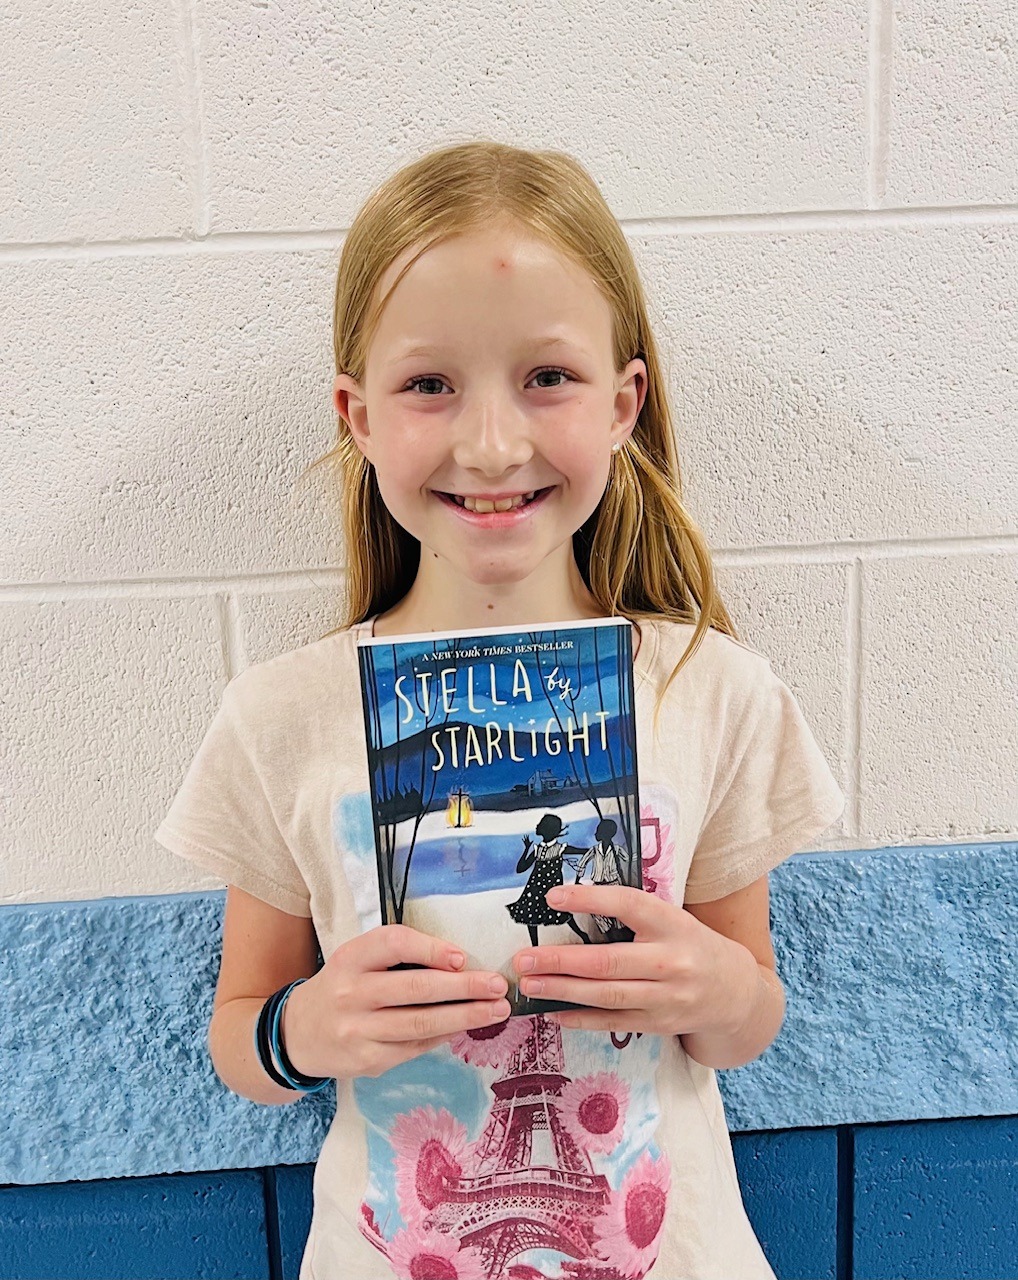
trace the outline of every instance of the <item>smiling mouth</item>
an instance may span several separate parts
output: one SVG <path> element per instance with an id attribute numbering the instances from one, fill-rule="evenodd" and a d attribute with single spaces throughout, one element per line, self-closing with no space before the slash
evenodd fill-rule
<path id="1" fill-rule="evenodd" d="M 493 502 L 489 500 L 462 496 L 441 491 L 436 491 L 439 497 L 460 510 L 479 515 L 489 515 L 510 513 L 527 508 L 541 501 L 555 486 L 544 487 L 514 498 Z"/>

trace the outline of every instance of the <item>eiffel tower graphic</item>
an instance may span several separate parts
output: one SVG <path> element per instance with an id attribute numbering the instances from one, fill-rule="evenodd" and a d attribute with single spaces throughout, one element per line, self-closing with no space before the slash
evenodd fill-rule
<path id="1" fill-rule="evenodd" d="M 490 1280 L 504 1276 L 511 1260 L 530 1249 L 551 1248 L 576 1259 L 593 1259 L 594 1224 L 610 1198 L 610 1186 L 605 1176 L 595 1173 L 589 1157 L 566 1130 L 559 1113 L 558 1096 L 570 1079 L 565 1075 L 560 1026 L 537 1016 L 527 1040 L 514 1052 L 507 1073 L 492 1083 L 494 1099 L 485 1128 L 473 1148 L 474 1161 L 468 1171 L 446 1183 L 443 1200 L 430 1214 L 428 1225 L 447 1232 L 482 1253 Z"/>

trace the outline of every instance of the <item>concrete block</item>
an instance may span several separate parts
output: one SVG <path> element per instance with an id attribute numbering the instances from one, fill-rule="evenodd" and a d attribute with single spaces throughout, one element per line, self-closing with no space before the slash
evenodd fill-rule
<path id="1" fill-rule="evenodd" d="M 342 9 L 255 8 L 234 0 L 197 7 L 202 55 L 202 95 L 213 228 L 346 227 L 368 192 L 398 167 L 434 146 L 482 136 L 538 147 L 566 145 L 592 169 L 618 217 L 633 218 L 781 209 L 858 207 L 863 203 L 868 42 L 865 7 L 849 0 L 802 7 L 686 6 L 679 15 L 669 3 L 634 6 L 491 5 L 456 9 L 454 22 L 440 19 L 426 6 L 351 4 Z M 443 57 L 434 58 L 434 41 L 441 37 Z M 386 92 L 379 92 L 379 68 L 384 68 Z"/>
<path id="2" fill-rule="evenodd" d="M 884 205 L 900 206 L 984 205 L 1014 203 L 1018 195 L 1018 115 L 1015 110 L 1015 86 L 1018 81 L 1018 11 L 1009 0 L 982 0 L 975 6 L 960 0 L 911 0 L 895 6 L 892 47 L 888 171 Z"/>
<path id="3" fill-rule="evenodd" d="M 225 681 L 222 630 L 214 597 L 170 598 L 115 596 L 0 604 L 0 657 L 5 671 L 4 732 L 0 737 L 0 805 L 5 815 L 4 900 L 82 900 L 122 894 L 125 883 L 138 892 L 183 889 L 203 883 L 175 858 L 154 846 L 151 835 L 168 806 L 217 707 Z"/>
<path id="4" fill-rule="evenodd" d="M 0 168 L 0 242 L 94 241 L 184 235 L 194 230 L 196 166 L 195 108 L 181 12 L 172 6 L 64 3 L 55 5 L 17 3 L 0 9 L 0 44 L 4 52 L 5 73 L 0 79 L 0 118 L 3 122 L 4 163 Z M 11 330 L 4 326 L 5 345 Z"/>
<path id="5" fill-rule="evenodd" d="M 917 839 L 1001 837 L 1018 830 L 1018 672 L 1015 623 L 1018 618 L 1018 554 L 973 555 L 944 557 L 918 555 L 867 562 L 863 568 L 860 747 L 860 825 L 874 844 L 900 844 Z"/>
<path id="6" fill-rule="evenodd" d="M 342 573 L 307 570 L 307 586 L 287 591 L 242 590 L 237 592 L 238 638 L 246 665 L 264 661 L 303 645 L 319 640 L 341 624 L 344 587 Z"/>
<path id="7" fill-rule="evenodd" d="M 850 540 L 940 538 L 1014 533 L 1012 494 L 1018 486 L 1018 384 L 1014 377 L 1014 299 L 1018 289 L 1018 224 L 885 227 L 848 222 L 812 231 L 632 237 L 665 366 L 689 508 L 717 549 L 758 548 L 771 544 L 841 544 Z"/>
<path id="8" fill-rule="evenodd" d="M 804 1129 L 763 1133 L 733 1134 L 732 1144 L 744 1205 L 764 1253 L 780 1280 L 835 1280 L 837 1273 L 836 1243 L 838 1183 L 837 1132 L 831 1129 Z"/>
<path id="9" fill-rule="evenodd" d="M 927 1280 L 931 1277 L 964 1277 L 968 1280 L 1014 1280 L 1018 1275 L 1018 1116 L 1004 1116 L 859 1128 L 855 1133 L 854 1280 Z"/>
<path id="10" fill-rule="evenodd" d="M 0 471 L 9 478 L 0 512 L 0 581 L 30 583 L 186 577 L 200 579 L 328 565 L 341 548 L 329 503 L 324 467 L 304 478 L 302 473 L 335 442 L 336 415 L 332 403 L 331 303 L 336 265 L 334 252 L 264 251 L 10 261 L 0 275 L 0 332 L 4 333 L 5 429 L 0 439 Z"/>
<path id="11" fill-rule="evenodd" d="M 850 708 L 844 695 L 849 660 L 847 645 L 848 623 L 848 566 L 843 564 L 770 563 L 757 565 L 718 565 L 719 586 L 742 639 L 768 657 L 772 668 L 794 692 L 806 719 L 842 789 L 847 793 L 852 789 L 851 763 L 844 754 Z M 851 806 L 825 837 L 825 842 L 840 833 L 851 816 Z"/>
<path id="12" fill-rule="evenodd" d="M 278 1166 L 274 1172 L 275 1211 L 277 1216 L 282 1272 L 280 1280 L 298 1280 L 300 1266 L 310 1230 L 313 1208 L 313 1189 L 314 1163 L 300 1166 Z"/>
<path id="13" fill-rule="evenodd" d="M 0 985 L 0 1026 L 10 1029 L 0 1040 L 0 1078 L 5 1080 L 6 1123 L 0 1135 L 0 1183 L 46 1183 L 216 1169 L 253 1169 L 281 1163 L 301 1164 L 316 1160 L 336 1106 L 334 1089 L 279 1106 L 262 1106 L 230 1092 L 216 1075 L 208 1053 L 207 1032 L 218 970 L 224 893 L 116 899 L 0 909 L 0 952 L 6 959 L 5 981 Z"/>
<path id="14" fill-rule="evenodd" d="M 112 1280 L 113 1276 L 142 1280 L 269 1280 L 264 1189 L 260 1171 L 165 1177 L 119 1178 L 92 1183 L 0 1188 L 0 1272 L 6 1280 Z"/>
<path id="15" fill-rule="evenodd" d="M 730 1127 L 738 1131 L 1018 1112 L 1018 975 L 1010 955 L 1018 924 L 1018 899 L 1013 891 L 1016 845 L 977 844 L 942 847 L 917 846 L 846 853 L 833 851 L 797 855 L 771 873 L 774 949 L 787 996 L 786 1020 L 778 1036 L 764 1054 L 744 1067 L 718 1073 Z"/>

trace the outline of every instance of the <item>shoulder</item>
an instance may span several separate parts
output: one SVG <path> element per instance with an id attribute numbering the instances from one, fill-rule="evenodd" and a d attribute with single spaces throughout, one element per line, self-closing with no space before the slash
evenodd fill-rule
<path id="1" fill-rule="evenodd" d="M 248 724 L 266 729 L 276 724 L 299 723 L 314 718 L 325 705 L 335 712 L 344 712 L 347 701 L 354 700 L 359 707 L 359 690 L 357 666 L 357 631 L 357 627 L 344 629 L 272 657 L 249 664 L 228 682 L 223 703 Z"/>
<path id="2" fill-rule="evenodd" d="M 697 686 L 712 685 L 743 695 L 772 684 L 777 678 L 768 657 L 747 643 L 713 627 L 709 627 L 702 633 L 695 648 L 685 660 L 681 671 L 671 687 L 685 680 L 695 682 Z M 657 688 L 663 688 L 669 677 L 690 649 L 695 631 L 695 624 L 660 618 L 648 621 L 654 635 L 647 634 L 647 641 L 653 645 L 655 634 L 657 642 L 651 656 L 651 676 Z"/>

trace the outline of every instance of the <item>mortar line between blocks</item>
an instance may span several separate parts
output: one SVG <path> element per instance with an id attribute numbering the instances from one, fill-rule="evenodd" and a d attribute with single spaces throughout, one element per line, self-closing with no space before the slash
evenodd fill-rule
<path id="1" fill-rule="evenodd" d="M 849 568 L 846 585 L 846 648 L 845 731 L 848 778 L 848 794 L 845 817 L 848 825 L 847 835 L 856 839 L 861 829 L 861 768 L 860 749 L 862 725 L 863 668 L 865 660 L 865 642 L 863 617 L 865 581 L 863 560 L 858 556 Z"/>
<path id="2" fill-rule="evenodd" d="M 866 101 L 867 135 L 866 146 L 866 204 L 870 210 L 878 210 L 885 200 L 889 161 L 892 100 L 894 0 L 869 0 L 868 25 L 868 75 Z"/>
<path id="3" fill-rule="evenodd" d="M 1018 224 L 1018 204 L 994 204 L 915 207 L 856 208 L 774 211 L 753 213 L 670 215 L 659 218 L 619 219 L 625 235 L 632 239 L 704 235 L 858 233 L 879 229 L 944 228 L 955 226 L 1006 226 Z M 76 260 L 97 261 L 118 257 L 151 258 L 181 255 L 248 253 L 287 253 L 338 252 L 347 233 L 342 227 L 322 230 L 198 232 L 192 235 L 139 238 L 135 240 L 74 242 L 66 241 L 0 243 L 0 262 Z M 860 193 L 860 200 L 865 201 L 866 191 Z"/>
<path id="4" fill-rule="evenodd" d="M 36 583 L 0 582 L 0 603 L 29 603 L 102 597 L 170 598 L 175 597 L 208 597 L 231 590 L 239 596 L 254 592 L 312 591 L 342 587 L 344 572 L 341 568 L 328 567 L 297 570 L 252 572 L 248 574 L 225 573 L 219 577 L 173 577 L 101 579 Z M 1018 533 L 923 540 L 879 540 L 727 549 L 712 547 L 712 558 L 718 567 L 751 568 L 770 565 L 849 564 L 860 558 L 866 561 L 899 559 L 908 560 L 949 559 L 970 556 L 1012 556 L 1018 553 Z"/>
<path id="5" fill-rule="evenodd" d="M 194 231 L 197 236 L 206 236 L 209 230 L 208 159 L 208 146 L 205 124 L 202 66 L 200 52 L 200 34 L 194 0 L 177 0 L 182 43 L 182 91 L 184 95 L 187 121 L 188 159 L 191 178 L 191 202 Z"/>

